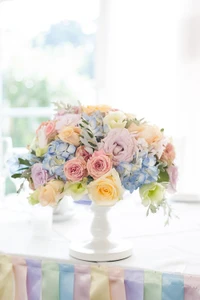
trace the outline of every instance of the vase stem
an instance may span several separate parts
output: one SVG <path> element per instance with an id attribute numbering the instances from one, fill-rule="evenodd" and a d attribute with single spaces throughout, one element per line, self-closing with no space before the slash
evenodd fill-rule
<path id="1" fill-rule="evenodd" d="M 107 239 L 111 233 L 111 228 L 108 217 L 108 213 L 110 209 L 110 207 L 106 206 L 99 206 L 95 204 L 92 204 L 91 209 L 93 212 L 93 219 L 91 225 L 91 232 L 93 239 L 98 240 L 107 240 Z"/>

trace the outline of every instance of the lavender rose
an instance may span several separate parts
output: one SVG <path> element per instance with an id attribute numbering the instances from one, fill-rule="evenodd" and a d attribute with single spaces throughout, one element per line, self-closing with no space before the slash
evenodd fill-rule
<path id="1" fill-rule="evenodd" d="M 40 186 L 44 185 L 47 181 L 48 177 L 48 174 L 46 170 L 43 170 L 42 165 L 41 163 L 37 163 L 33 165 L 31 169 L 31 176 L 34 184 L 34 188 L 36 189 Z"/>
<path id="2" fill-rule="evenodd" d="M 110 154 L 114 157 L 112 157 L 113 163 L 116 167 L 120 162 L 128 162 L 132 161 L 133 157 L 137 150 L 136 141 L 132 135 L 127 129 L 123 128 L 114 128 L 116 129 L 111 129 L 108 134 L 102 141 L 99 148 L 104 150 L 106 154 Z"/>

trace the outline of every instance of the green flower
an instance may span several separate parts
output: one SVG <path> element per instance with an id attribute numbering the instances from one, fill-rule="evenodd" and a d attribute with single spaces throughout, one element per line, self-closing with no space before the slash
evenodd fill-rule
<path id="1" fill-rule="evenodd" d="M 28 199 L 30 204 L 33 205 L 40 203 L 39 202 L 38 198 L 39 200 L 39 190 L 38 189 L 33 192 L 33 193 L 29 195 Z"/>
<path id="2" fill-rule="evenodd" d="M 79 200 L 88 192 L 87 189 L 87 180 L 85 177 L 82 181 L 78 182 L 67 182 L 65 185 L 64 192 L 65 194 L 70 196 L 75 200 Z"/>
<path id="3" fill-rule="evenodd" d="M 147 184 L 140 187 L 139 192 L 142 200 L 142 204 L 145 206 L 150 206 L 150 208 L 152 212 L 156 212 L 157 207 L 162 204 L 163 200 L 164 200 L 165 188 L 162 184 L 156 182 L 152 182 L 154 183 Z"/>

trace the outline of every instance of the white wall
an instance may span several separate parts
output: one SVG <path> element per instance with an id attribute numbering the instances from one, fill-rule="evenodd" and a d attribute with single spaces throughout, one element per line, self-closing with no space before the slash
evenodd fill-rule
<path id="1" fill-rule="evenodd" d="M 170 0 L 166 1 L 162 0 L 112 0 L 111 21 L 112 19 L 109 41 L 109 72 L 107 88 L 107 101 L 113 105 L 132 112 L 153 122 L 164 128 L 167 134 L 174 136 L 178 146 L 177 150 L 178 162 L 180 166 L 180 189 L 185 192 L 200 192 L 198 187 L 200 179 L 199 173 L 200 165 L 199 155 L 200 143 L 199 133 L 200 127 L 199 123 L 200 83 L 200 0 Z"/>

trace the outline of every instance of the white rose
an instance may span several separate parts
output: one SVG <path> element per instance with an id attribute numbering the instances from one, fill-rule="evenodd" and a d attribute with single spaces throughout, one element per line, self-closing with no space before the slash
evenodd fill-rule
<path id="1" fill-rule="evenodd" d="M 127 122 L 127 118 L 125 114 L 123 112 L 117 111 L 112 111 L 114 112 L 110 112 L 103 118 L 104 125 L 106 125 L 110 128 L 108 129 L 119 128 L 123 128 L 125 127 Z"/>

